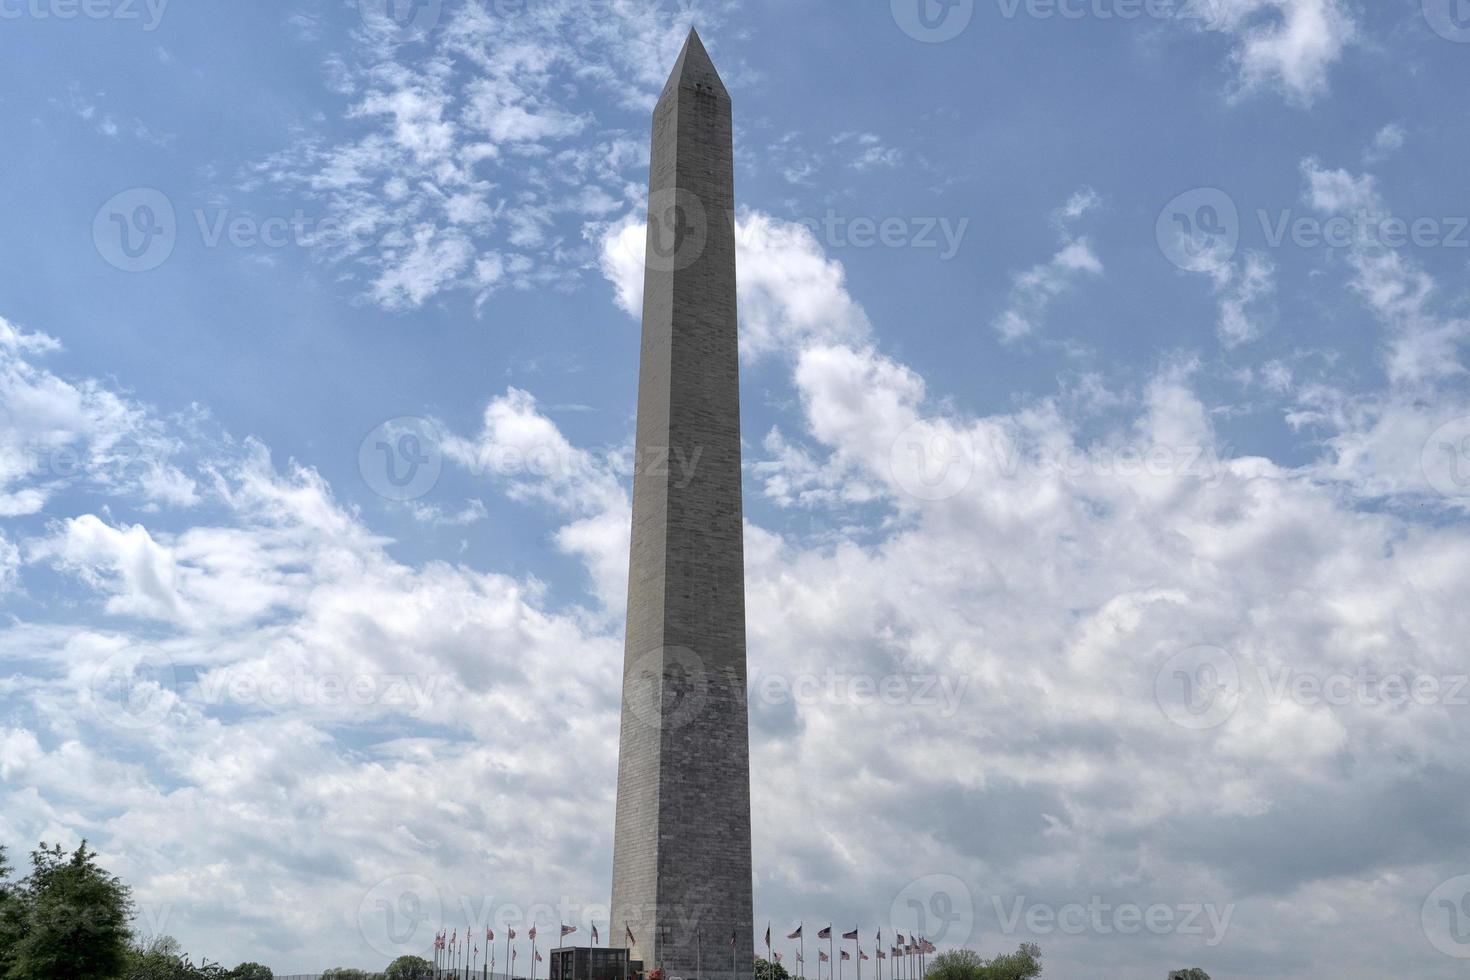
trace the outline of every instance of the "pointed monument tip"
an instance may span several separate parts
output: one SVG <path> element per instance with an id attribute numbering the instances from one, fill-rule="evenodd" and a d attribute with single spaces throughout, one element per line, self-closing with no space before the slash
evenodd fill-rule
<path id="1" fill-rule="evenodd" d="M 661 96 L 660 101 L 675 89 L 705 89 L 728 99 L 728 94 L 696 28 L 692 26 Z"/>

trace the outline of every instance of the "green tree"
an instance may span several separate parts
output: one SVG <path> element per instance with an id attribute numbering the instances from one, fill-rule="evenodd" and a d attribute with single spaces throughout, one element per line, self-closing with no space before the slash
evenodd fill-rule
<path id="1" fill-rule="evenodd" d="M 24 905 L 19 887 L 10 881 L 12 871 L 5 849 L 0 846 L 0 979 L 7 975 L 14 958 L 14 952 L 24 932 Z"/>
<path id="2" fill-rule="evenodd" d="M 769 961 L 758 956 L 755 960 L 755 980 L 790 980 L 791 975 L 782 964 Z"/>
<path id="3" fill-rule="evenodd" d="M 321 975 L 320 980 L 368 980 L 368 974 L 362 970 L 350 968 L 335 967 L 324 971 Z"/>
<path id="4" fill-rule="evenodd" d="M 980 980 L 985 976 L 986 962 L 976 951 L 966 948 L 961 948 L 937 954 L 926 970 L 926 980 Z"/>
<path id="5" fill-rule="evenodd" d="M 273 972 L 269 968 L 255 962 L 246 962 L 238 965 L 228 972 L 227 980 L 274 980 Z"/>
<path id="6" fill-rule="evenodd" d="M 171 936 L 156 936 L 137 943 L 130 950 L 129 963 L 123 975 L 124 980 L 230 980 L 230 972 L 223 969 L 218 964 L 204 963 L 198 966 L 182 954 L 181 945 Z"/>
<path id="7" fill-rule="evenodd" d="M 1210 980 L 1209 975 L 1202 969 L 1195 967 L 1176 971 L 1172 971 L 1169 975 L 1169 980 Z"/>
<path id="8" fill-rule="evenodd" d="M 1015 953 L 1002 955 L 988 961 L 973 950 L 961 948 L 938 954 L 925 971 L 925 980 L 1030 980 L 1041 975 L 1041 950 L 1036 944 L 1022 944 Z"/>
<path id="9" fill-rule="evenodd" d="M 32 870 L 19 888 L 19 933 L 7 955 L 6 980 L 106 980 L 120 976 L 129 964 L 129 924 L 133 911 L 129 889 L 121 880 L 99 867 L 84 840 L 69 857 L 59 844 L 48 847 L 44 841 L 31 855 Z"/>
<path id="10" fill-rule="evenodd" d="M 1023 943 L 1015 953 L 996 957 L 985 968 L 987 972 L 981 974 L 986 980 L 1028 980 L 1040 976 L 1042 971 L 1040 946 Z"/>
<path id="11" fill-rule="evenodd" d="M 412 955 L 403 955 L 392 961 L 387 968 L 384 975 L 385 980 L 430 980 L 433 976 L 433 965 L 427 960 L 421 957 Z"/>

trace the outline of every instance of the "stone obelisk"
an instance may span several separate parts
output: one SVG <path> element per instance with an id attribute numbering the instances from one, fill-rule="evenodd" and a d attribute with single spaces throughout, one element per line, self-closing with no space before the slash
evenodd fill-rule
<path id="1" fill-rule="evenodd" d="M 695 977 L 696 962 L 705 979 L 749 980 L 753 948 L 749 748 L 744 598 L 731 100 L 697 33 L 691 31 L 653 114 L 631 546 L 610 925 L 614 945 L 631 945 L 633 958 L 670 976 Z"/>

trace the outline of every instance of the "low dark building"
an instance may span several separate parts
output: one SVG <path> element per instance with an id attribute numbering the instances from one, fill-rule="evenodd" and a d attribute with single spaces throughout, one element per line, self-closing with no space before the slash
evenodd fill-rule
<path id="1" fill-rule="evenodd" d="M 565 947 L 552 950 L 550 956 L 548 980 L 628 980 L 640 977 L 643 971 L 643 961 L 628 959 L 628 950 L 621 948 L 597 947 Z"/>

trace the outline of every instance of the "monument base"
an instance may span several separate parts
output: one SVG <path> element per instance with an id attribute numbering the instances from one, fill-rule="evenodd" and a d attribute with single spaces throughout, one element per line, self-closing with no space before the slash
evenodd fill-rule
<path id="1" fill-rule="evenodd" d="M 629 960 L 628 949 L 604 947 L 563 947 L 551 951 L 548 980 L 636 980 L 643 975 L 643 962 L 639 960 Z"/>

